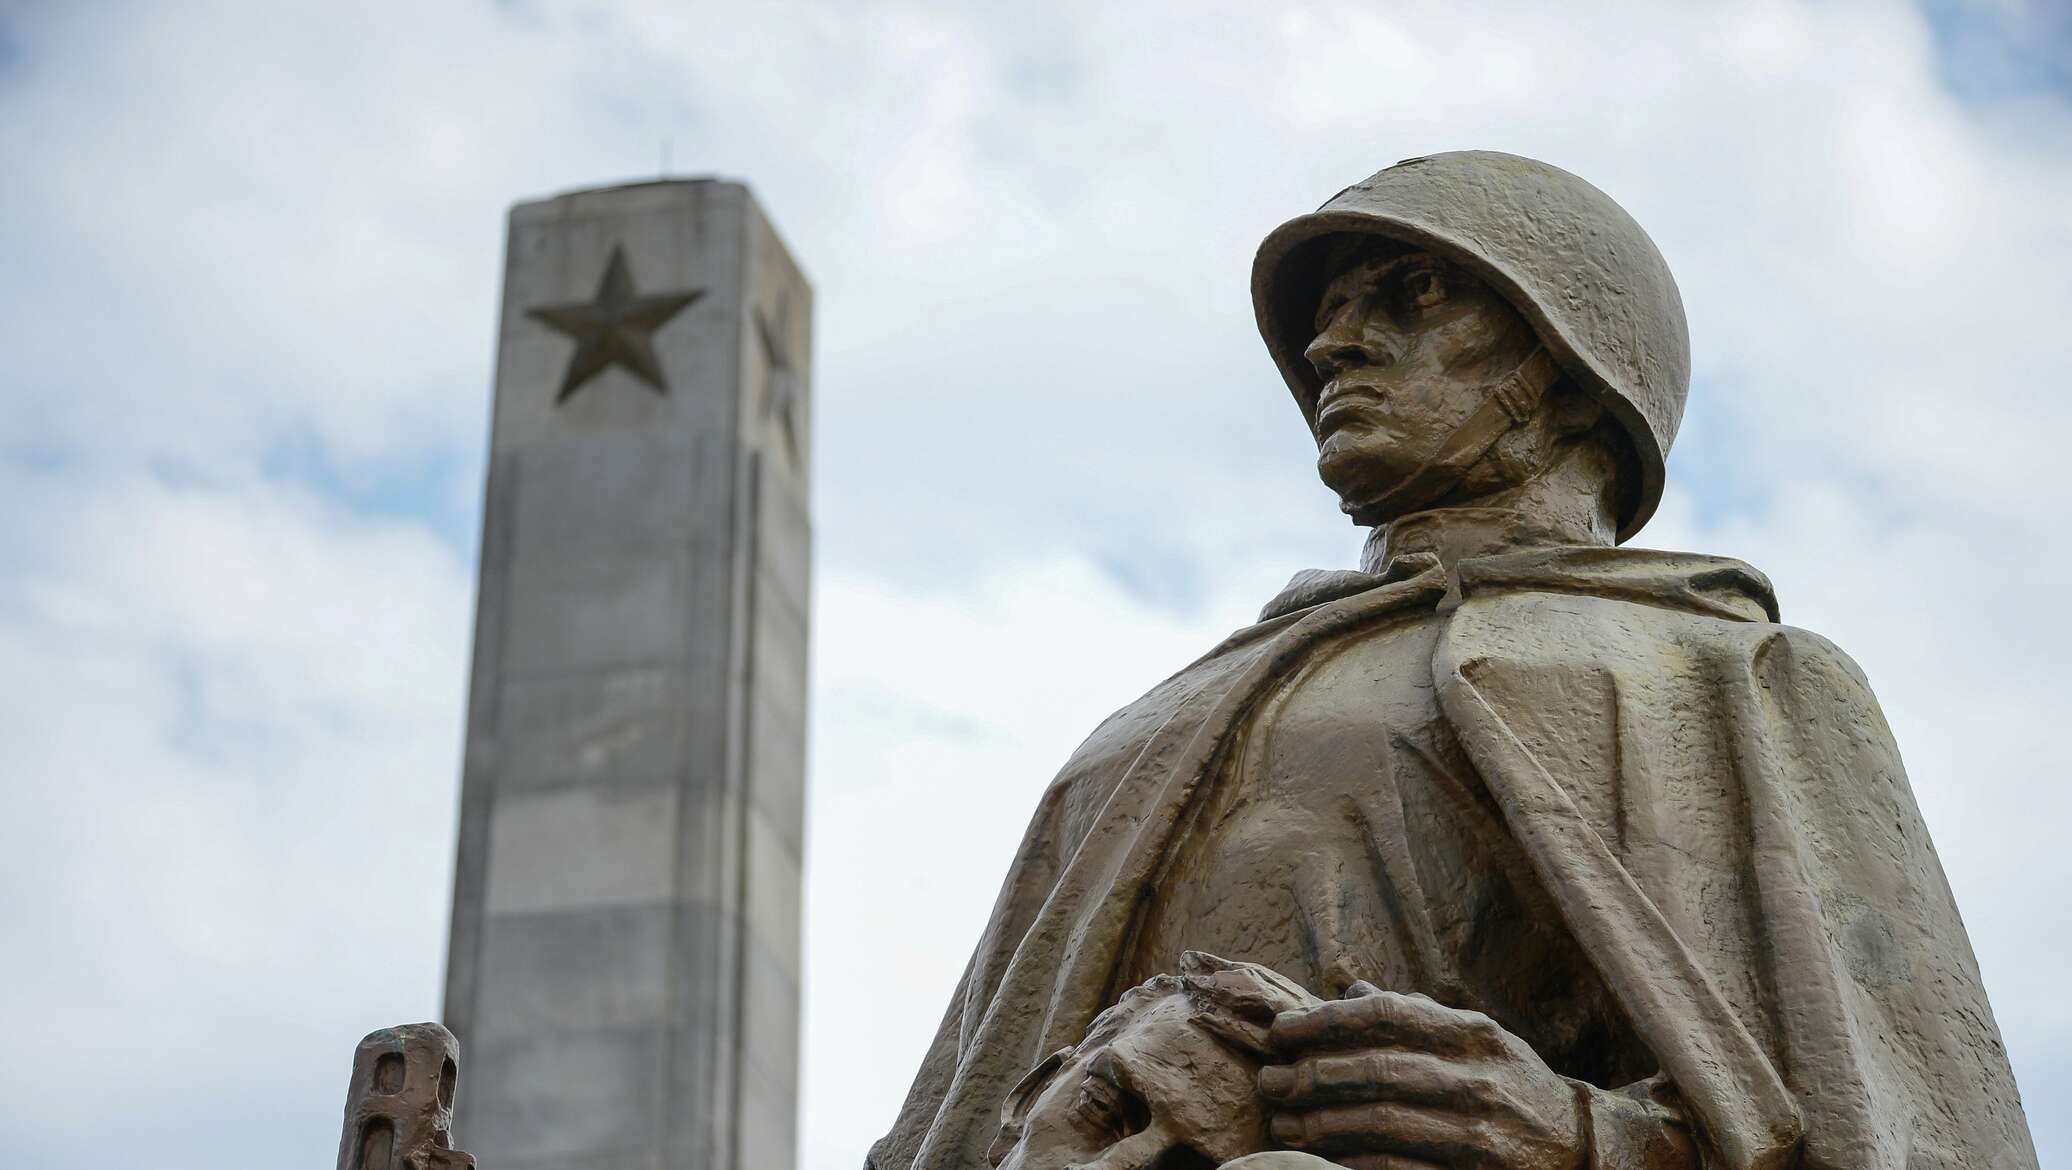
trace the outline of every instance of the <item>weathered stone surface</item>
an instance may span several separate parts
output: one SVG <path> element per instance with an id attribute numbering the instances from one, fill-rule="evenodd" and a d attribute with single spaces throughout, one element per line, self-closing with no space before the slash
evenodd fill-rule
<path id="1" fill-rule="evenodd" d="M 515 207 L 510 216 L 445 1017 L 471 1049 L 472 1075 L 461 1087 L 466 1142 L 492 1170 L 639 1167 L 643 1170 L 785 1170 L 796 1102 L 800 866 L 810 539 L 805 487 L 810 448 L 810 290 L 743 186 L 687 180 L 581 192 Z"/>
<path id="2" fill-rule="evenodd" d="M 1253 289 L 1260 327 L 1318 445 L 1318 474 L 1370 535 L 1361 569 L 1303 573 L 1248 626 L 1100 725 L 1047 790 L 895 1127 L 869 1155 L 874 1170 L 974 1170 L 992 1159 L 1025 1170 L 1073 1166 L 1578 1170 L 2035 1168 L 2035 1153 L 1979 973 L 1886 723 L 1860 670 L 1826 640 L 1782 624 L 1768 580 L 1732 559 L 1616 547 L 1652 509 L 1686 391 L 1689 355 L 1680 300 L 1653 243 L 1611 200 L 1573 175 L 1515 156 L 1472 153 L 1406 161 L 1276 231 L 1260 250 Z M 1222 1017 L 1186 1005 L 1207 950 L 1226 957 L 1283 999 L 1207 1043 L 1202 1024 Z M 1024 1080 L 1031 1059 L 1066 1053 Z"/>
<path id="3" fill-rule="evenodd" d="M 677 786 L 657 785 L 635 788 L 615 785 L 564 788 L 509 797 L 499 802 L 492 820 L 487 904 L 491 915 L 518 915 L 666 901 L 675 888 L 672 860 L 677 846 Z"/>
<path id="4" fill-rule="evenodd" d="M 664 1135 L 666 1112 L 661 1076 L 671 1035 L 644 1022 L 635 1026 L 609 1029 L 556 1028 L 486 1036 L 471 1048 L 477 1065 L 465 1089 L 467 1131 L 497 1140 L 499 1153 L 492 1154 L 475 1139 L 468 1139 L 487 1170 L 519 1157 L 564 1159 L 651 1151 Z"/>
<path id="5" fill-rule="evenodd" d="M 499 975 L 484 986 L 478 1030 L 522 1036 L 562 1030 L 609 1030 L 648 1025 L 667 1012 L 671 970 L 670 931 L 673 924 L 668 902 L 658 902 L 579 911 L 501 916 L 482 953 L 483 963 Z"/>
<path id="6" fill-rule="evenodd" d="M 474 1158 L 452 1148 L 451 1133 L 460 1054 L 453 1034 L 437 1023 L 422 1023 L 379 1030 L 366 1036 L 355 1049 L 336 1170 L 473 1170 Z"/>
<path id="7" fill-rule="evenodd" d="M 512 679 L 504 688 L 503 701 L 508 730 L 496 764 L 500 787 L 508 793 L 524 788 L 661 783 L 676 775 L 687 757 L 689 728 L 681 714 L 691 701 L 692 688 L 685 667 L 673 664 L 629 667 L 593 673 Z"/>

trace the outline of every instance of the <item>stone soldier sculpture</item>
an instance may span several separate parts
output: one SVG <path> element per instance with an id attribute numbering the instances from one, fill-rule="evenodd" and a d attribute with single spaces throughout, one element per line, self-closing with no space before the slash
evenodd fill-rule
<path id="1" fill-rule="evenodd" d="M 1619 548 L 1655 509 L 1689 381 L 1688 331 L 1674 281 L 1646 233 L 1603 193 L 1561 169 L 1510 155 L 1467 151 L 1402 162 L 1272 232 L 1258 253 L 1252 289 L 1261 332 L 1319 445 L 1319 472 L 1356 523 L 1373 528 L 1361 570 L 1303 573 L 1248 626 L 1098 727 L 1047 790 L 897 1122 L 869 1155 L 874 1170 L 976 1170 L 986 1164 L 1009 1092 L 1048 1054 L 1076 1043 L 1102 1010 L 1194 949 L 1272 969 L 1327 1001 L 1276 1016 L 1259 1082 L 1271 1143 L 1349 1167 L 1672 1168 L 1909 1170 L 2035 1167 L 2034 1149 L 1972 953 L 1886 724 L 1860 670 L 1826 640 L 1781 624 L 1768 581 L 1732 559 Z M 1126 1110 L 1078 1114 L 1087 1127 L 1134 1125 Z M 1308 1156 L 1269 1152 L 1251 1166 L 1324 1165 Z"/>

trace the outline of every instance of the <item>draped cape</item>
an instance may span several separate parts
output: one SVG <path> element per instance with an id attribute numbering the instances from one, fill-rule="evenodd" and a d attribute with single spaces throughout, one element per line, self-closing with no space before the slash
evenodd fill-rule
<path id="1" fill-rule="evenodd" d="M 1044 1055 L 1072 1043 L 1116 996 L 1138 922 L 1199 813 L 1200 798 L 1265 700 L 1312 655 L 1376 630 L 1411 606 L 1452 605 L 1432 663 L 1441 710 L 1553 905 L 1691 1116 L 1708 1165 L 1743 1170 L 2034 1170 L 2036 1157 L 1970 946 L 1883 717 L 1860 670 L 1826 639 L 1779 623 L 1767 580 L 1739 561 L 1644 550 L 1565 547 L 1463 560 L 1453 582 L 1432 562 L 1398 562 L 1382 574 L 1333 573 L 1302 576 L 1263 616 L 1102 724 L 1047 789 L 894 1127 L 870 1152 L 867 1170 L 980 1170 L 1007 1090 Z"/>

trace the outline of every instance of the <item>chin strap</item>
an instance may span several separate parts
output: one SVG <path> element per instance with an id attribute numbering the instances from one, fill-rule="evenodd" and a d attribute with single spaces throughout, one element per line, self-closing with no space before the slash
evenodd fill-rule
<path id="1" fill-rule="evenodd" d="M 1461 423 L 1433 457 L 1399 483 L 1377 496 L 1341 507 L 1358 524 L 1372 526 L 1429 504 L 1456 486 L 1464 476 L 1508 432 L 1532 418 L 1548 390 L 1558 379 L 1559 369 L 1543 345 L 1526 357 L 1516 368 L 1491 386 L 1483 403 Z"/>

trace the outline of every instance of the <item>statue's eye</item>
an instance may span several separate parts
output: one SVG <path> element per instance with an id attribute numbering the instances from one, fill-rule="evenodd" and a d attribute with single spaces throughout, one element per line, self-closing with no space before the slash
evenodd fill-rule
<path id="1" fill-rule="evenodd" d="M 1314 319 L 1314 331 L 1320 334 L 1329 327 L 1332 321 L 1348 302 L 1349 298 L 1342 296 L 1332 296 L 1323 300 Z"/>
<path id="2" fill-rule="evenodd" d="M 1447 296 L 1443 278 L 1436 270 L 1424 269 L 1411 272 L 1405 277 L 1404 284 L 1405 297 L 1409 304 L 1419 308 L 1429 307 L 1443 302 Z"/>
<path id="3" fill-rule="evenodd" d="M 1142 1131 L 1149 1123 L 1149 1111 L 1143 1100 L 1109 1079 L 1096 1075 L 1089 1075 L 1083 1083 L 1075 1108 L 1084 1120 L 1115 1142 Z"/>

